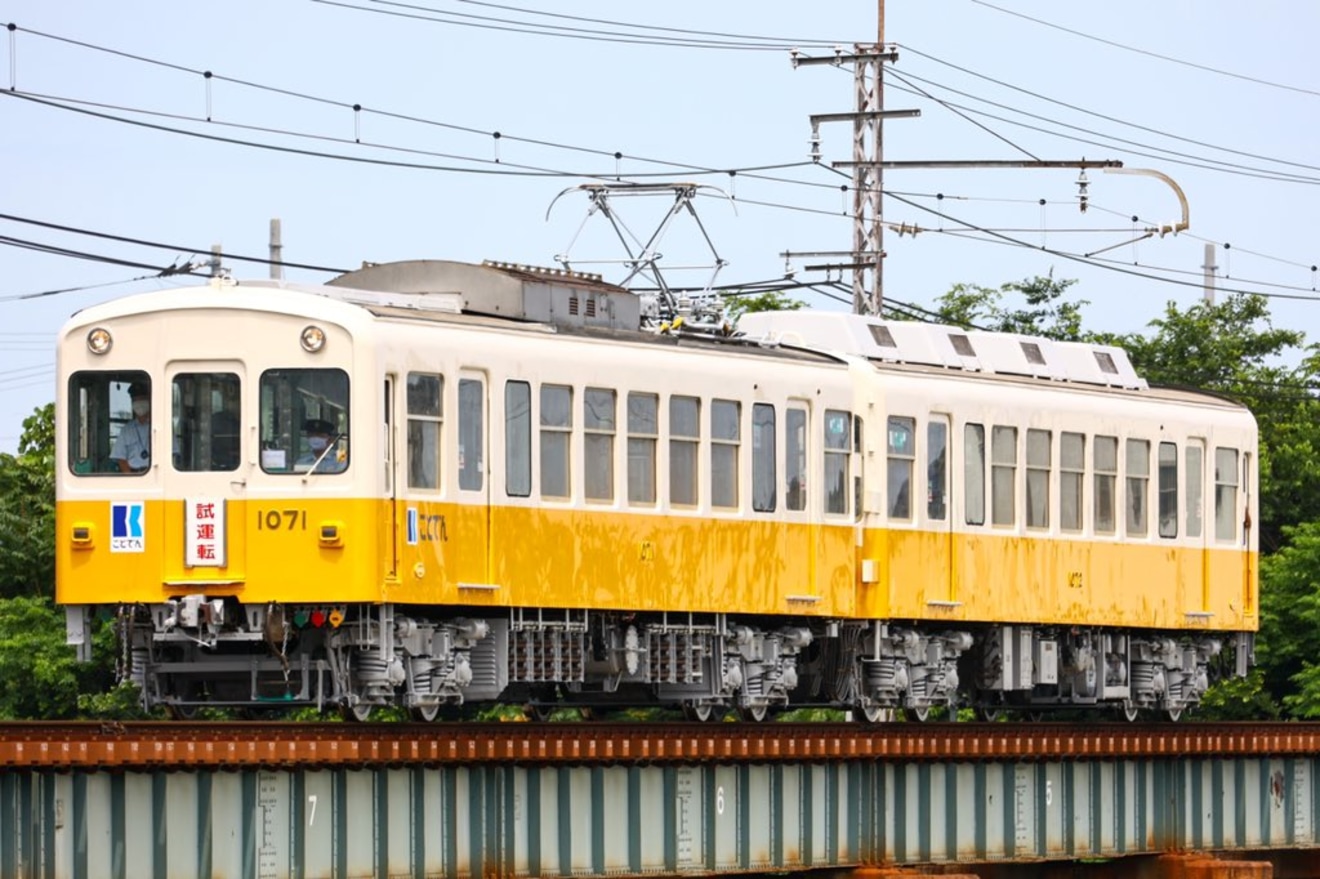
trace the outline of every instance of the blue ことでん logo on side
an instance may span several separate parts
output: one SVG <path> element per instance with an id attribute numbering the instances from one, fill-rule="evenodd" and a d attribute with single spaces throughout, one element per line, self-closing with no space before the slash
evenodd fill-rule
<path id="1" fill-rule="evenodd" d="M 144 506 L 143 502 L 111 503 L 111 541 L 110 548 L 112 552 L 143 552 L 145 548 Z"/>

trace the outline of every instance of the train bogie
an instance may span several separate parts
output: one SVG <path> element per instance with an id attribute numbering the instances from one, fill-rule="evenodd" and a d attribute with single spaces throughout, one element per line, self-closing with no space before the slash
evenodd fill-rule
<path id="1" fill-rule="evenodd" d="M 61 339 L 57 409 L 57 599 L 68 608 L 70 641 L 86 645 L 93 616 L 115 616 L 124 648 L 123 675 L 141 685 L 146 705 L 339 706 L 356 718 L 392 705 L 429 720 L 460 704 L 494 702 L 678 705 L 698 719 L 735 711 L 754 720 L 796 705 L 838 705 L 869 719 L 972 705 L 984 711 L 1106 707 L 1177 714 L 1197 704 L 1216 670 L 1245 672 L 1256 624 L 1255 425 L 1246 409 L 1210 395 L 1147 388 L 1116 349 L 819 314 L 748 315 L 738 335 L 660 335 L 624 329 L 636 302 L 596 280 L 501 267 L 419 264 L 352 274 L 324 288 L 260 283 L 148 294 L 88 309 L 70 321 Z"/>

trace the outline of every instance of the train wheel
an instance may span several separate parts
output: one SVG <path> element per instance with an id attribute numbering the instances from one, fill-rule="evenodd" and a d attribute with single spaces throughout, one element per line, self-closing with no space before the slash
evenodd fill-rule
<path id="1" fill-rule="evenodd" d="M 169 704 L 165 707 L 172 720 L 185 721 L 190 721 L 196 718 L 199 709 L 199 705 L 193 704 L 184 705 L 178 704 Z"/>
<path id="2" fill-rule="evenodd" d="M 931 711 L 931 706 L 903 708 L 905 716 L 908 721 L 925 722 L 929 719 Z"/>
<path id="3" fill-rule="evenodd" d="M 1140 709 L 1136 704 L 1130 700 L 1125 700 L 1122 704 L 1120 711 L 1123 717 L 1127 722 L 1131 723 L 1136 721 L 1140 714 Z"/>
<path id="4" fill-rule="evenodd" d="M 685 719 L 691 721 L 704 722 L 708 722 L 716 718 L 716 707 L 709 703 L 686 702 L 682 705 L 682 709 Z"/>
<path id="5" fill-rule="evenodd" d="M 1006 710 L 998 706 L 979 706 L 974 709 L 974 713 L 977 720 L 983 722 L 998 722 L 1006 717 Z"/>
<path id="6" fill-rule="evenodd" d="M 362 703 L 358 703 L 350 706 L 342 706 L 341 713 L 344 719 L 351 722 L 366 723 L 370 718 L 373 711 L 373 705 Z"/>
<path id="7" fill-rule="evenodd" d="M 768 706 L 761 704 L 738 708 L 738 713 L 740 718 L 745 721 L 755 722 L 759 723 L 764 721 L 768 715 Z"/>
<path id="8" fill-rule="evenodd" d="M 1166 708 L 1165 715 L 1170 722 L 1178 722 L 1183 714 L 1184 708 L 1172 708 L 1167 710 Z"/>
<path id="9" fill-rule="evenodd" d="M 892 708 L 886 708 L 878 706 L 866 706 L 857 710 L 857 714 L 865 722 L 869 724 L 885 723 L 894 722 L 897 718 L 897 710 Z"/>
<path id="10" fill-rule="evenodd" d="M 442 706 L 439 704 L 425 705 L 415 706 L 409 709 L 410 716 L 415 720 L 420 722 L 429 723 L 436 721 L 441 714 Z"/>

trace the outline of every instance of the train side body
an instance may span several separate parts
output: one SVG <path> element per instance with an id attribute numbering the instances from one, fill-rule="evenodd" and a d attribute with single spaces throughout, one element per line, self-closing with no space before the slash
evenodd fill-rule
<path id="1" fill-rule="evenodd" d="M 57 404 L 57 600 L 68 608 L 70 641 L 88 647 L 92 619 L 113 617 L 126 647 L 123 674 L 143 687 L 144 702 L 186 713 L 201 704 L 259 707 L 334 703 L 363 718 L 376 706 L 401 704 L 428 720 L 464 701 L 676 704 L 701 719 L 734 708 L 753 719 L 792 704 L 844 705 L 869 718 L 952 705 L 1184 710 L 1196 703 L 1224 647 L 1232 670 L 1245 671 L 1256 626 L 1255 423 L 1243 407 L 1206 395 L 888 359 L 827 336 L 783 339 L 790 314 L 747 321 L 752 340 L 632 332 L 629 295 L 593 281 L 489 266 L 412 265 L 342 278 L 333 287 L 225 283 L 127 298 L 76 314 L 61 334 Z M 120 435 L 150 429 L 150 464 L 139 469 L 119 464 Z M 149 384 L 150 427 L 135 427 L 128 397 Z M 323 451 L 307 427 L 331 434 Z"/>

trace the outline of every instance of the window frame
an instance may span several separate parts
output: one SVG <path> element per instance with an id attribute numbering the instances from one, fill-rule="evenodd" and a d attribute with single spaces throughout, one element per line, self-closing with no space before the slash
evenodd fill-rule
<path id="1" fill-rule="evenodd" d="M 890 414 L 886 420 L 886 517 L 893 520 L 909 522 L 914 519 L 913 484 L 917 455 L 917 422 L 915 417 Z M 896 442 L 896 431 L 905 437 L 906 449 L 900 448 Z"/>
<path id="2" fill-rule="evenodd" d="M 1087 435 L 1076 431 L 1060 431 L 1059 473 L 1059 525 L 1061 532 L 1080 533 L 1085 529 L 1085 517 L 1086 453 Z M 1076 451 L 1075 462 L 1073 458 L 1072 451 Z"/>
<path id="3" fill-rule="evenodd" d="M 443 490 L 445 437 L 444 426 L 444 402 L 445 378 L 442 374 L 419 371 L 408 371 L 405 376 L 405 399 L 407 470 L 406 486 L 409 490 L 418 491 L 438 492 Z M 419 444 L 425 446 L 425 425 L 433 425 L 431 446 L 435 467 L 433 485 L 425 485 L 415 480 L 415 463 L 421 462 L 424 456 L 417 454 Z M 414 393 L 414 378 L 435 380 L 436 392 L 433 405 L 426 409 L 414 403 L 420 403 L 420 397 Z M 423 437 L 420 441 L 415 441 L 417 436 Z M 419 428 L 415 436 L 414 426 Z"/>
<path id="4" fill-rule="evenodd" d="M 554 383 L 543 383 L 538 387 L 537 448 L 540 475 L 538 490 L 541 498 L 557 501 L 568 501 L 572 499 L 573 485 L 572 457 L 573 411 L 574 388 L 570 385 Z M 562 492 L 557 491 L 562 485 Z"/>
<path id="5" fill-rule="evenodd" d="M 710 429 L 711 433 L 709 455 L 711 505 L 712 509 L 737 510 L 741 505 L 740 453 L 742 405 L 740 401 L 718 398 L 710 400 Z"/>
<path id="6" fill-rule="evenodd" d="M 700 502 L 700 459 L 702 400 L 699 396 L 674 394 L 669 397 L 668 415 L 669 485 L 668 501 L 670 505 L 685 508 L 697 508 Z M 679 433 L 675 425 L 678 420 L 683 422 L 682 430 L 691 432 Z M 688 412 L 679 413 L 679 406 Z"/>
<path id="7" fill-rule="evenodd" d="M 609 388 L 585 387 L 582 394 L 583 424 L 583 498 L 589 503 L 612 503 L 615 498 L 615 472 L 614 455 L 617 430 L 617 391 Z"/>

